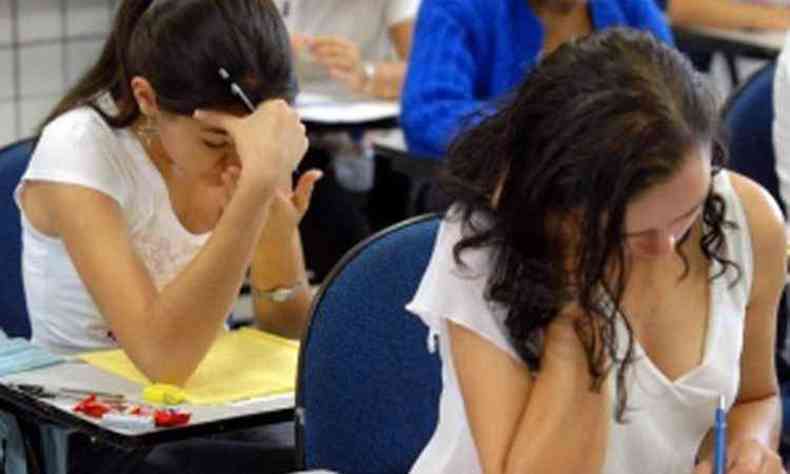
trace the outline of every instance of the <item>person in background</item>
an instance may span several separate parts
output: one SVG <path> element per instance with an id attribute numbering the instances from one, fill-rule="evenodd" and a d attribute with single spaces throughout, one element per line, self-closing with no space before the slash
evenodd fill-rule
<path id="1" fill-rule="evenodd" d="M 456 202 L 442 221 L 428 268 L 408 309 L 420 317 L 438 339 L 444 382 L 436 431 L 410 472 L 415 473 L 506 473 L 527 472 L 712 474 L 714 412 L 723 396 L 727 407 L 728 473 L 784 473 L 776 448 L 781 417 L 774 361 L 777 307 L 785 279 L 783 224 L 778 206 L 758 184 L 721 167 L 726 153 L 720 134 L 717 101 L 701 76 L 678 51 L 642 32 L 615 28 L 564 44 L 543 59 L 508 100 L 451 144 L 444 178 L 445 190 Z"/>
<path id="2" fill-rule="evenodd" d="M 416 26 L 411 61 L 403 93 L 401 123 L 411 153 L 439 158 L 444 155 L 448 144 L 461 128 L 466 119 L 487 107 L 492 101 L 511 91 L 542 55 L 546 55 L 566 41 L 612 26 L 626 26 L 649 31 L 668 44 L 672 42 L 671 34 L 662 14 L 651 0 L 505 0 L 493 2 L 486 0 L 424 0 Z"/>
<path id="3" fill-rule="evenodd" d="M 756 0 L 748 2 L 733 0 L 657 0 L 662 9 L 666 10 L 673 25 L 684 26 L 704 26 L 728 29 L 742 29 L 779 30 L 790 29 L 790 3 L 785 0 L 774 1 Z"/>
<path id="4" fill-rule="evenodd" d="M 32 342 L 60 354 L 120 347 L 150 381 L 182 385 L 187 381 L 223 329 L 248 271 L 255 298 L 257 324 L 262 328 L 287 337 L 300 338 L 312 297 L 306 279 L 298 226 L 321 172 L 306 172 L 293 187 L 292 174 L 307 149 L 306 131 L 288 102 L 294 95 L 289 36 L 274 4 L 260 0 L 171 0 L 167 1 L 125 0 L 119 7 L 111 33 L 98 60 L 57 105 L 45 121 L 29 165 L 15 193 L 22 214 L 24 283 L 32 329 Z M 217 459 L 214 464 L 234 471 L 243 461 L 236 451 L 230 460 Z M 243 91 L 243 98 L 231 91 L 232 83 Z"/>
<path id="5" fill-rule="evenodd" d="M 726 0 L 656 0 L 662 10 L 666 11 L 672 25 L 682 27 L 709 27 L 727 29 L 782 30 L 790 28 L 790 3 L 786 0 L 756 0 L 748 1 Z M 709 49 L 699 49 L 696 45 L 679 43 L 678 47 L 688 55 L 697 69 L 706 72 L 710 71 L 713 54 Z M 733 85 L 737 85 L 739 78 L 738 68 L 735 55 L 724 52 Z"/>
<path id="6" fill-rule="evenodd" d="M 772 134 L 775 156 L 775 169 L 778 181 L 778 187 L 781 203 L 786 210 L 790 203 L 790 35 L 785 41 L 782 51 L 777 59 L 773 87 L 773 115 Z M 786 230 L 790 236 L 790 221 L 786 225 Z"/>
<path id="7" fill-rule="evenodd" d="M 340 100 L 352 98 L 398 100 L 406 73 L 415 19 L 421 0 L 276 0 L 291 35 L 300 92 L 328 95 Z M 319 168 L 327 174 L 316 191 L 316 203 L 303 219 L 301 226 L 308 266 L 314 273 L 314 281 L 320 281 L 347 250 L 370 234 L 371 230 L 398 219 L 404 214 L 409 183 L 407 178 L 373 160 L 372 142 L 375 132 L 354 131 L 337 133 L 315 133 L 310 135 L 311 146 L 302 167 Z"/>
<path id="8" fill-rule="evenodd" d="M 774 150 L 774 168 L 777 178 L 778 198 L 785 211 L 785 227 L 786 235 L 790 236 L 790 222 L 787 218 L 787 210 L 790 203 L 790 36 L 788 36 L 777 60 L 774 76 L 773 91 L 773 114 L 772 135 Z M 779 338 L 777 350 L 778 362 L 777 362 L 779 378 L 785 402 L 785 413 L 790 413 L 790 405 L 786 405 L 790 399 L 790 364 L 787 357 L 787 321 L 780 318 Z M 790 416 L 785 415 L 783 432 L 790 432 Z M 755 159 L 767 159 L 764 157 L 755 155 Z"/>

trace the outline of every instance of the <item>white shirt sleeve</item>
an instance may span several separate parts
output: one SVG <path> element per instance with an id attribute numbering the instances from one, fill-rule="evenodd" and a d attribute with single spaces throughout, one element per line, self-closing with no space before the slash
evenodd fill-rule
<path id="1" fill-rule="evenodd" d="M 777 175 L 780 195 L 785 205 L 790 207 L 790 35 L 788 35 L 777 63 L 774 81 L 773 97 L 774 107 L 773 139 L 775 154 L 775 168 Z M 790 227 L 786 226 L 790 232 Z"/>
<path id="2" fill-rule="evenodd" d="M 120 160 L 129 158 L 122 154 L 116 138 L 109 127 L 94 110 L 83 108 L 66 113 L 45 127 L 22 180 L 38 180 L 80 185 L 103 193 L 114 199 L 123 207 L 127 199 L 128 187 Z"/>
<path id="3" fill-rule="evenodd" d="M 390 27 L 394 25 L 410 19 L 416 19 L 421 0 L 386 0 L 386 7 L 387 23 Z"/>
<path id="4" fill-rule="evenodd" d="M 420 317 L 430 330 L 430 337 L 446 334 L 443 330 L 445 321 L 451 321 L 472 331 L 518 361 L 523 363 L 510 339 L 508 330 L 504 323 L 506 313 L 504 309 L 486 300 L 485 293 L 490 262 L 488 250 L 472 249 L 461 253 L 461 257 L 466 267 L 459 267 L 455 261 L 453 247 L 461 236 L 461 223 L 454 221 L 445 221 L 441 224 L 432 256 L 425 274 L 412 301 L 405 308 Z"/>

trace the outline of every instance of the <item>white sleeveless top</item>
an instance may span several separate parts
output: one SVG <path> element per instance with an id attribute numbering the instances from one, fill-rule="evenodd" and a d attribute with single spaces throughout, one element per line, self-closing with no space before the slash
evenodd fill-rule
<path id="1" fill-rule="evenodd" d="M 210 234 L 194 235 L 184 228 L 173 211 L 165 182 L 130 129 L 113 129 L 91 108 L 83 107 L 60 116 L 44 129 L 27 170 L 15 192 L 17 204 L 25 181 L 36 180 L 75 184 L 98 191 L 117 201 L 127 222 L 132 244 L 147 268 L 157 288 L 161 289 L 185 267 L 207 240 Z M 62 240 L 47 236 L 36 230 L 21 211 L 23 252 L 22 256 L 23 278 L 27 303 L 32 329 L 32 342 L 60 354 L 117 347 L 117 343 L 76 270 Z"/>
<path id="2" fill-rule="evenodd" d="M 637 343 L 635 349 L 636 361 L 627 373 L 628 397 L 627 424 L 612 421 L 603 474 L 631 474 L 639 472 L 654 474 L 692 474 L 698 447 L 712 424 L 719 395 L 725 395 L 728 408 L 732 405 L 738 392 L 745 312 L 749 298 L 752 273 L 752 251 L 749 230 L 743 208 L 725 170 L 714 178 L 713 187 L 726 201 L 726 219 L 737 224 L 737 229 L 725 229 L 727 258 L 739 264 L 743 277 L 733 286 L 728 286 L 738 275 L 733 269 L 711 282 L 709 322 L 704 344 L 704 356 L 701 364 L 671 383 L 652 362 Z M 504 321 L 506 314 L 501 306 L 488 303 L 483 297 L 490 262 L 486 250 L 468 250 L 461 256 L 470 269 L 461 269 L 455 263 L 452 250 L 461 235 L 461 225 L 456 221 L 444 221 L 441 225 L 431 260 L 415 296 L 407 309 L 420 317 L 430 327 L 429 350 L 433 350 L 437 335 L 442 363 L 443 390 L 440 397 L 438 423 L 434 434 L 412 468 L 411 473 L 452 474 L 482 472 L 468 422 L 448 342 L 448 319 L 473 331 L 518 361 L 523 363 L 510 340 Z M 620 350 L 625 350 L 626 340 L 623 322 L 618 327 Z M 721 268 L 714 260 L 709 273 L 714 276 Z"/>

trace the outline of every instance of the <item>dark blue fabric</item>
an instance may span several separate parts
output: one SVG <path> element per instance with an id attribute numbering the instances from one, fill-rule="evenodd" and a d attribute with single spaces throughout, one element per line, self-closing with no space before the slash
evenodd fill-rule
<path id="1" fill-rule="evenodd" d="M 347 474 L 406 473 L 435 431 L 441 382 L 440 359 L 427 351 L 427 328 L 419 319 L 404 309 L 415 293 L 431 255 L 438 226 L 438 218 L 399 228 L 384 230 L 370 241 L 359 245 L 363 248 L 339 272 L 326 283 L 323 295 L 319 295 L 307 335 L 303 343 L 297 402 L 303 410 L 303 432 L 302 447 L 306 468 L 326 468 Z"/>
<path id="2" fill-rule="evenodd" d="M 13 193 L 29 161 L 33 145 L 33 140 L 25 140 L 0 149 L 0 282 L 0 326 L 9 336 L 30 338 L 30 326 L 26 306 L 21 273 L 21 232 L 19 211 L 13 199 Z"/>
<path id="3" fill-rule="evenodd" d="M 724 124 L 728 132 L 729 160 L 728 168 L 747 176 L 763 186 L 773 197 L 785 212 L 785 204 L 781 199 L 775 167 L 775 157 L 772 139 L 773 109 L 773 83 L 776 63 L 769 63 L 748 79 L 733 95 L 724 108 Z M 777 371 L 782 390 L 781 394 L 784 414 L 780 451 L 787 457 L 790 452 L 790 420 L 787 409 L 790 404 L 790 369 L 788 362 L 782 356 L 785 352 L 787 336 L 787 292 L 782 295 L 778 314 L 776 360 Z"/>
<path id="4" fill-rule="evenodd" d="M 666 11 L 668 3 L 668 0 L 655 0 L 655 1 L 658 6 L 662 11 Z"/>
<path id="5" fill-rule="evenodd" d="M 784 210 L 785 206 L 781 199 L 775 167 L 775 161 L 772 137 L 773 109 L 773 81 L 775 70 L 775 62 L 767 65 L 750 77 L 744 85 L 734 93 L 725 108 L 724 115 L 724 123 L 729 135 L 729 168 L 747 176 L 759 183 L 771 194 Z"/>
<path id="6" fill-rule="evenodd" d="M 401 121 L 410 151 L 420 156 L 439 157 L 443 155 L 449 142 L 462 126 L 465 119 L 475 112 L 493 107 L 488 102 L 510 91 L 522 81 L 526 73 L 533 68 L 543 50 L 544 32 L 542 25 L 525 0 L 423 0 L 415 28 L 409 68 L 403 92 Z M 663 14 L 651 0 L 588 0 L 594 29 L 599 30 L 616 26 L 627 26 L 651 32 L 660 39 L 671 44 L 672 36 Z"/>

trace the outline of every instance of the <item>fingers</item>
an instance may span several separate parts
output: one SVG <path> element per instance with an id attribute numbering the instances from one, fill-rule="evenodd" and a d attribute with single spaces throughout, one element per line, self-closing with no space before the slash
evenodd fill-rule
<path id="1" fill-rule="evenodd" d="M 309 39 L 307 42 L 314 53 L 320 50 L 347 50 L 355 48 L 355 44 L 351 41 L 345 38 L 334 36 L 318 36 Z"/>
<path id="2" fill-rule="evenodd" d="M 344 71 L 350 71 L 354 69 L 358 66 L 359 62 L 353 58 L 348 56 L 329 56 L 327 57 L 322 57 L 318 58 L 319 63 L 329 69 L 338 69 Z"/>
<path id="3" fill-rule="evenodd" d="M 316 38 L 310 44 L 310 51 L 318 62 L 323 64 L 328 67 L 333 67 L 347 69 L 352 69 L 361 62 L 360 55 L 358 47 L 353 43 L 346 40 L 334 38 Z"/>
<path id="4" fill-rule="evenodd" d="M 311 170 L 301 176 L 294 191 L 292 198 L 292 202 L 300 217 L 304 215 L 308 209 L 313 190 L 316 182 L 320 180 L 323 176 L 322 172 L 318 170 Z"/>
<path id="5" fill-rule="evenodd" d="M 290 39 L 291 47 L 296 50 L 299 50 L 305 47 L 309 47 L 310 38 L 309 36 L 297 33 L 292 33 Z"/>
<path id="6" fill-rule="evenodd" d="M 747 440 L 736 445 L 728 450 L 728 459 L 731 461 L 727 472 L 730 474 L 759 474 L 763 473 L 774 474 L 779 474 L 784 472 L 781 460 L 777 453 L 763 445 L 753 440 Z"/>
<path id="7" fill-rule="evenodd" d="M 732 460 L 730 467 L 733 473 L 752 473 L 756 474 L 761 472 L 764 455 L 762 448 L 758 443 L 748 442 L 744 442 L 735 446 L 729 458 Z"/>

